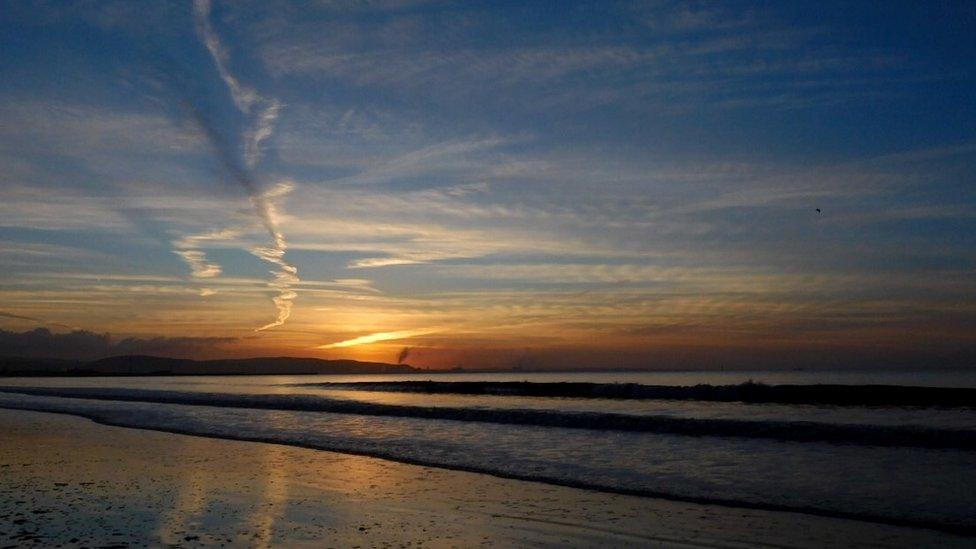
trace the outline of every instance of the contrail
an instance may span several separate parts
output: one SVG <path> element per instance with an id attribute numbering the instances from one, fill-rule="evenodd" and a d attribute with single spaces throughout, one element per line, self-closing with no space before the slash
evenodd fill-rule
<path id="1" fill-rule="evenodd" d="M 245 189 L 256 213 L 271 238 L 271 246 L 251 249 L 252 254 L 274 265 L 273 278 L 267 285 L 278 293 L 273 299 L 277 312 L 275 320 L 255 330 L 260 331 L 284 324 L 290 314 L 293 300 L 298 296 L 290 287 L 299 281 L 296 268 L 284 260 L 287 247 L 283 233 L 279 229 L 273 199 L 286 193 L 291 188 L 291 184 L 281 184 L 267 192 L 262 192 L 247 170 L 254 168 L 260 157 L 260 144 L 272 134 L 281 104 L 276 99 L 265 99 L 252 89 L 241 84 L 227 67 L 228 56 L 209 20 L 211 0 L 194 0 L 194 13 L 196 30 L 213 59 L 220 77 L 228 87 L 235 105 L 247 117 L 259 103 L 265 105 L 253 122 L 253 127 L 245 131 L 244 158 L 246 169 L 240 166 L 236 157 L 210 122 L 199 109 L 189 105 L 195 120 L 212 145 L 221 162 L 233 179 Z"/>
<path id="2" fill-rule="evenodd" d="M 282 104 L 276 99 L 263 97 L 254 90 L 241 84 L 227 67 L 229 56 L 220 41 L 210 22 L 211 0 L 194 0 L 194 15 L 197 33 L 211 55 L 219 74 L 229 89 L 234 103 L 244 115 L 251 115 L 257 105 L 263 105 L 253 122 L 253 127 L 246 130 L 244 136 L 244 155 L 245 163 L 248 168 L 254 168 L 260 157 L 260 143 L 271 136 Z"/>
<path id="3" fill-rule="evenodd" d="M 247 131 L 245 135 L 245 148 L 244 152 L 245 162 L 248 168 L 253 168 L 257 163 L 260 158 L 261 153 L 260 146 L 261 142 L 272 135 L 274 124 L 277 120 L 278 112 L 281 107 L 281 103 L 272 98 L 261 112 L 255 122 L 255 127 Z"/>
<path id="4" fill-rule="evenodd" d="M 40 324 L 45 324 L 64 328 L 72 330 L 76 330 L 77 328 L 60 323 L 47 321 L 43 319 L 0 311 L 0 317 L 22 320 L 33 322 Z"/>
<path id="5" fill-rule="evenodd" d="M 259 205 L 268 223 L 268 228 L 273 240 L 273 247 L 256 247 L 251 249 L 251 253 L 264 260 L 277 266 L 278 270 L 272 272 L 273 280 L 268 283 L 269 287 L 274 288 L 279 294 L 272 299 L 277 309 L 277 315 L 274 321 L 259 328 L 255 331 L 261 331 L 283 324 L 290 315 L 293 301 L 298 295 L 289 288 L 300 281 L 297 275 L 297 268 L 284 261 L 284 254 L 287 247 L 282 234 L 277 229 L 277 217 L 274 199 L 290 192 L 293 186 L 287 182 L 281 182 L 273 188 L 259 195 L 260 203 L 252 201 L 257 209 Z"/>
<path id="6" fill-rule="evenodd" d="M 215 62 L 219 75 L 228 87 L 236 106 L 245 114 L 249 114 L 253 105 L 261 98 L 254 90 L 241 85 L 234 75 L 227 68 L 228 55 L 221 44 L 217 35 L 209 21 L 211 6 L 211 0 L 194 0 L 194 15 L 196 30 Z"/>

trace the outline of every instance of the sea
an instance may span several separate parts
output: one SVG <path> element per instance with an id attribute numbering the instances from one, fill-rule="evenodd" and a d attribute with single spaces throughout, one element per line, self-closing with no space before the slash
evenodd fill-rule
<path id="1" fill-rule="evenodd" d="M 87 377 L 0 378 L 0 407 L 79 415 L 104 424 L 212 437 L 278 443 L 607 492 L 729 506 L 797 512 L 976 535 L 976 370 L 923 371 L 722 371 L 529 373 L 523 372 L 376 375 Z M 785 396 L 764 389 L 780 385 L 802 386 Z M 827 398 L 816 389 L 829 384 Z"/>

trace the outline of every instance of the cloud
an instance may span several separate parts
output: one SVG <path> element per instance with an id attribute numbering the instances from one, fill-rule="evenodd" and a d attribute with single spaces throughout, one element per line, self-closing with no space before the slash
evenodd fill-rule
<path id="1" fill-rule="evenodd" d="M 351 269 L 366 268 L 383 267 L 401 265 L 410 265 L 423 263 L 439 259 L 436 257 L 428 256 L 414 259 L 402 257 L 374 258 L 368 258 L 352 261 L 346 266 Z"/>
<path id="2" fill-rule="evenodd" d="M 470 168 L 472 164 L 464 160 L 474 153 L 478 153 L 495 148 L 507 142 L 501 138 L 484 138 L 480 139 L 456 140 L 433 144 L 401 155 L 370 167 L 358 174 L 327 182 L 332 185 L 362 185 L 386 182 L 395 178 L 401 178 L 460 168 Z"/>
<path id="3" fill-rule="evenodd" d="M 279 111 L 282 105 L 279 101 L 272 98 L 258 116 L 254 127 L 245 131 L 245 150 L 244 155 L 246 165 L 250 168 L 254 168 L 260 159 L 261 153 L 260 144 L 272 135 L 274 130 L 274 125 L 277 119 Z"/>
<path id="4" fill-rule="evenodd" d="M 96 230 L 102 232 L 122 232 L 131 229 L 131 223 L 110 207 L 106 200 L 67 189 L 52 190 L 11 183 L 0 185 L 0 227 L 14 227 L 45 230 Z"/>
<path id="5" fill-rule="evenodd" d="M 181 257 L 191 269 L 191 276 L 195 278 L 214 278 L 220 275 L 222 271 L 221 266 L 208 260 L 204 252 L 199 249 L 203 244 L 211 242 L 231 239 L 240 235 L 240 231 L 226 229 L 219 231 L 213 231 L 197 235 L 186 236 L 171 243 L 175 248 L 172 252 Z M 210 295 L 216 292 L 210 290 Z"/>
<path id="6" fill-rule="evenodd" d="M 0 317 L 37 323 L 40 324 L 48 324 L 59 327 L 72 329 L 72 327 L 59 323 L 47 321 L 39 318 L 0 311 Z"/>
<path id="7" fill-rule="evenodd" d="M 435 333 L 437 329 L 414 329 L 389 332 L 382 332 L 370 334 L 330 344 L 322 345 L 315 348 L 322 349 L 330 349 L 348 347 L 370 343 L 402 339 Z"/>
<path id="8" fill-rule="evenodd" d="M 102 253 L 82 248 L 34 242 L 21 242 L 6 240 L 0 240 L 0 265 L 7 268 L 14 267 L 27 268 L 34 272 L 41 266 L 50 267 L 56 265 L 66 266 L 70 264 L 90 264 L 94 262 L 103 262 L 107 260 L 108 256 Z"/>
<path id="9" fill-rule="evenodd" d="M 843 308 L 866 310 L 860 327 L 941 312 L 972 300 L 973 148 L 958 132 L 944 131 L 969 81 L 933 48 L 895 47 L 858 34 L 859 24 L 796 30 L 793 8 L 745 14 L 739 5 L 662 2 L 586 6 L 556 19 L 535 3 L 506 7 L 438 2 L 416 11 L 373 0 L 346 0 L 323 11 L 322 4 L 191 2 L 173 9 L 155 43 L 175 59 L 171 90 L 132 65 L 147 60 L 139 51 L 116 59 L 119 72 L 91 73 L 88 52 L 34 47 L 12 64 L 79 78 L 47 78 L 12 88 L 0 109 L 0 166 L 0 224 L 14 227 L 0 244 L 0 309 L 116 333 L 215 335 L 287 324 L 253 344 L 307 350 L 319 344 L 478 320 L 484 325 L 435 336 L 455 347 L 466 338 L 550 337 L 599 342 L 609 332 L 648 339 L 694 326 L 698 333 L 762 331 L 761 323 L 803 326 L 832 321 Z M 177 88 L 196 103 L 201 131 L 169 116 L 159 100 Z M 799 112 L 781 109 L 879 92 L 893 94 L 863 113 L 850 105 Z M 906 152 L 899 119 L 927 120 L 910 141 L 926 148 Z M 365 285 L 300 280 L 298 276 L 371 277 Z M 100 251 L 91 258 L 33 245 L 35 241 Z M 90 29 L 93 47 L 135 35 Z M 350 349 L 396 356 L 404 341 Z M 211 185 L 210 144 L 229 186 Z M 76 81 L 77 103 L 67 103 L 57 82 Z M 240 235 L 206 240 L 207 231 L 227 227 Z M 61 16 L 65 25 L 83 24 L 69 7 Z M 916 87 L 888 84 L 943 75 Z M 899 56 L 928 61 L 917 72 Z M 849 112 L 860 113 L 863 124 L 842 124 Z M 753 105 L 773 105 L 759 112 L 729 112 Z"/>
<path id="10" fill-rule="evenodd" d="M 284 235 L 279 228 L 276 200 L 290 191 L 293 185 L 285 180 L 262 192 L 250 172 L 256 165 L 260 157 L 260 144 L 272 135 L 274 125 L 281 105 L 277 100 L 264 98 L 251 89 L 242 85 L 226 67 L 228 56 L 220 42 L 209 20 L 211 5 L 209 0 L 194 0 L 194 12 L 197 31 L 212 57 L 221 77 L 228 87 L 235 104 L 242 113 L 250 115 L 255 105 L 261 103 L 265 105 L 245 133 L 244 166 L 240 165 L 213 124 L 198 107 L 190 106 L 195 120 L 209 140 L 224 166 L 236 182 L 244 188 L 257 215 L 271 238 L 271 245 L 254 247 L 250 250 L 253 255 L 276 266 L 267 285 L 277 293 L 272 299 L 276 309 L 275 320 L 254 330 L 261 331 L 282 325 L 290 317 L 293 301 L 298 295 L 290 288 L 299 281 L 296 268 L 284 259 L 286 247 Z M 201 273 L 213 273 L 212 265 L 205 265 Z"/>
<path id="11" fill-rule="evenodd" d="M 187 263 L 191 270 L 191 275 L 195 278 L 212 278 L 218 276 L 221 272 L 221 268 L 218 264 L 207 261 L 204 252 L 197 250 L 174 250 L 173 253 L 179 256 Z"/>
<path id="12" fill-rule="evenodd" d="M 283 180 L 259 196 L 259 202 L 255 202 L 262 210 L 267 221 L 267 226 L 272 237 L 273 246 L 267 247 L 255 247 L 250 250 L 252 254 L 276 266 L 277 270 L 271 272 L 273 278 L 267 285 L 277 291 L 277 295 L 272 299 L 277 311 L 276 318 L 271 322 L 256 329 L 256 331 L 263 331 L 283 324 L 290 316 L 293 303 L 298 294 L 290 288 L 301 281 L 297 275 L 297 268 L 284 260 L 284 255 L 287 248 L 283 235 L 278 229 L 278 217 L 276 200 L 290 192 L 294 186 L 289 182 Z"/>
<path id="13" fill-rule="evenodd" d="M 219 39 L 210 21 L 211 0 L 194 0 L 194 20 L 197 31 L 210 54 L 213 59 L 220 76 L 230 90 L 232 98 L 236 106 L 244 113 L 250 113 L 252 108 L 261 98 L 254 90 L 240 83 L 227 67 L 229 56 Z"/>
<path id="14" fill-rule="evenodd" d="M 140 354 L 175 357 L 190 357 L 213 352 L 223 346 L 227 346 L 237 342 L 238 338 L 226 337 L 170 337 L 136 338 L 130 337 L 115 342 L 109 347 L 112 355 L 135 355 Z"/>
<path id="15" fill-rule="evenodd" d="M 632 32 L 593 32 L 584 43 L 567 37 L 565 29 L 548 27 L 543 17 L 533 27 L 508 26 L 508 40 L 486 43 L 461 36 L 431 41 L 430 34 L 442 34 L 451 27 L 475 37 L 501 22 L 491 13 L 461 15 L 456 7 L 449 11 L 465 22 L 454 22 L 442 11 L 418 21 L 409 15 L 362 21 L 292 21 L 288 31 L 265 43 L 261 54 L 266 68 L 278 77 L 297 75 L 373 90 L 395 91 L 399 96 L 436 97 L 439 102 L 465 102 L 476 96 L 485 104 L 501 104 L 520 111 L 530 105 L 533 113 L 554 109 L 575 111 L 608 105 L 633 111 L 673 114 L 762 107 L 789 109 L 891 96 L 894 90 L 864 86 L 874 78 L 893 84 L 910 83 L 924 77 L 925 69 L 902 57 L 867 51 L 844 51 L 819 46 L 816 39 L 823 29 L 782 26 L 773 21 L 761 21 L 749 13 L 727 13 L 735 10 L 675 9 L 636 17 L 654 26 L 654 40 L 632 40 L 649 32 L 631 24 L 623 26 Z M 403 30 L 390 32 L 398 19 Z"/>
<path id="16" fill-rule="evenodd" d="M 262 106 L 254 117 L 249 128 L 244 131 L 244 154 L 245 164 L 250 170 L 255 167 L 261 155 L 261 143 L 273 134 L 275 123 L 282 105 L 277 99 L 263 97 L 252 88 L 242 85 L 227 67 L 229 57 L 210 22 L 211 0 L 194 0 L 194 12 L 197 32 L 211 55 L 220 76 L 227 86 L 238 109 L 245 115 L 251 115 L 258 105 Z"/>
<path id="17" fill-rule="evenodd" d="M 178 337 L 174 338 L 158 337 L 145 339 L 132 337 L 116 340 L 106 333 L 101 334 L 84 330 L 76 330 L 65 333 L 54 333 L 46 328 L 39 328 L 24 332 L 16 332 L 0 330 L 0 354 L 13 357 L 50 358 L 89 360 L 119 355 L 146 354 L 162 356 L 179 357 L 195 356 L 235 342 L 236 338 L 214 337 Z"/>

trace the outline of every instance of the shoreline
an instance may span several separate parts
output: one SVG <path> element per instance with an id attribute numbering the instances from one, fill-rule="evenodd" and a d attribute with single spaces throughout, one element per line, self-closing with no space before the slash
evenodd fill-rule
<path id="1" fill-rule="evenodd" d="M 352 375 L 375 376 L 403 375 L 408 376 L 426 375 L 489 374 L 520 375 L 555 374 L 699 374 L 787 374 L 822 373 L 867 374 L 916 373 L 920 370 L 914 366 L 894 367 L 832 368 L 819 369 L 813 368 L 780 368 L 762 369 L 740 368 L 666 368 L 656 369 L 634 368 L 606 368 L 598 367 L 579 369 L 549 369 L 535 370 L 479 368 L 448 369 L 416 367 L 406 363 L 376 363 L 391 366 L 409 366 L 413 371 L 391 372 L 339 372 L 277 371 L 273 373 L 235 372 L 185 372 L 151 371 L 144 373 L 87 371 L 78 369 L 54 371 L 46 370 L 30 370 L 24 371 L 0 369 L 0 377 L 48 377 L 79 378 L 102 377 L 106 378 L 123 377 L 166 377 L 257 376 L 277 375 L 298 376 L 348 376 Z M 925 369 L 926 372 L 954 372 L 969 373 L 972 369 L 970 365 L 948 365 Z M 258 359 L 279 358 L 306 360 L 315 357 L 257 357 Z M 357 362 L 352 359 L 315 359 Z M 0 357 L 1 360 L 20 357 Z M 252 360 L 248 359 L 218 359 L 223 360 Z"/>
<path id="2" fill-rule="evenodd" d="M 668 492 L 639 489 L 627 489 L 583 482 L 569 481 L 562 478 L 541 476 L 537 474 L 528 475 L 413 459 L 399 455 L 346 449 L 342 450 L 299 442 L 283 442 L 273 438 L 203 434 L 195 431 L 117 423 L 98 416 L 75 412 L 11 407 L 0 404 L 0 411 L 12 410 L 54 414 L 85 419 L 99 425 L 116 428 L 132 429 L 208 439 L 273 445 L 376 459 L 412 466 L 426 467 L 471 474 L 484 475 L 501 479 L 547 485 L 614 495 L 653 499 L 678 503 L 686 503 L 735 509 L 744 509 L 780 513 L 791 513 L 824 518 L 856 521 L 871 524 L 929 530 L 936 532 L 971 538 L 976 537 L 976 527 L 921 520 L 905 519 L 861 513 L 829 510 L 820 508 L 761 503 L 730 499 L 676 495 Z"/>
<path id="3" fill-rule="evenodd" d="M 285 445 L 230 440 L 104 425 L 74 415 L 0 409 L 0 432 L 6 442 L 0 450 L 0 464 L 9 472 L 17 457 L 28 467 L 39 465 L 24 444 L 24 437 L 44 435 L 48 446 L 62 451 L 75 445 L 77 451 L 61 462 L 90 474 L 110 474 L 101 467 L 89 467 L 84 454 L 111 455 L 123 470 L 133 470 L 139 484 L 162 482 L 151 464 L 161 459 L 170 462 L 177 469 L 192 469 L 196 455 L 217 453 L 226 463 L 204 476 L 218 478 L 230 470 L 235 477 L 280 476 L 282 466 L 289 471 L 279 481 L 315 487 L 323 478 L 308 479 L 308 472 L 314 468 L 289 466 L 297 462 L 344 462 L 344 466 L 325 478 L 326 484 L 346 486 L 339 498 L 331 490 L 313 489 L 319 509 L 350 506 L 349 492 L 361 487 L 346 473 L 364 468 L 380 468 L 404 478 L 401 499 L 410 500 L 409 508 L 437 509 L 434 521 L 467 526 L 464 508 L 482 508 L 478 516 L 489 521 L 486 531 L 466 527 L 453 535 L 467 536 L 467 542 L 512 541 L 505 532 L 518 531 L 518 542 L 542 537 L 563 536 L 582 546 L 611 543 L 620 546 L 662 543 L 674 546 L 723 546 L 730 542 L 750 544 L 769 543 L 796 547 L 849 546 L 853 540 L 897 547 L 896 540 L 915 539 L 914 544 L 967 545 L 973 540 L 931 530 L 789 512 L 720 506 L 710 502 L 688 502 L 600 492 L 426 466 Z M 239 484 L 227 486 L 223 481 L 223 491 L 253 504 L 254 496 Z M 277 467 L 268 470 L 258 456 L 271 452 L 281 457 Z M 403 520 L 403 509 L 377 510 L 387 520 Z M 597 509 L 614 520 L 594 520 L 580 509 Z M 388 540 L 400 541 L 420 534 L 388 531 Z M 766 525 L 759 529 L 741 527 L 744 517 Z M 5 474 L 0 486 L 13 496 L 18 491 L 9 489 L 10 476 Z M 495 497 L 483 497 L 487 493 L 505 495 L 506 505 L 499 507 Z M 366 497 L 365 504 L 377 506 L 389 498 Z M 814 537 L 800 541 L 794 537 L 797 527 Z M 40 482 L 61 472 L 50 469 L 36 479 Z M 347 532 L 351 543 L 363 534 L 358 528 Z M 544 522 L 525 518 L 537 511 L 546 515 Z M 444 508 L 443 498 L 456 500 L 458 504 Z M 0 513 L 0 524 L 9 519 L 9 510 Z M 301 541 L 289 538 L 275 541 L 292 544 Z M 664 519 L 658 522 L 645 520 L 649 515 Z M 477 530 L 478 540 L 470 536 Z"/>

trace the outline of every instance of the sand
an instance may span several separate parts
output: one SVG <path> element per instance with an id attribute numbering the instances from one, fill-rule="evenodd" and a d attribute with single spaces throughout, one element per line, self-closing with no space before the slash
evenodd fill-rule
<path id="1" fill-rule="evenodd" d="M 0 546 L 122 547 L 126 546 L 449 547 L 764 547 L 973 547 L 975 540 L 932 531 L 804 515 L 702 505 L 602 493 L 391 462 L 385 460 L 269 444 L 221 440 L 105 426 L 78 417 L 0 409 Z"/>

